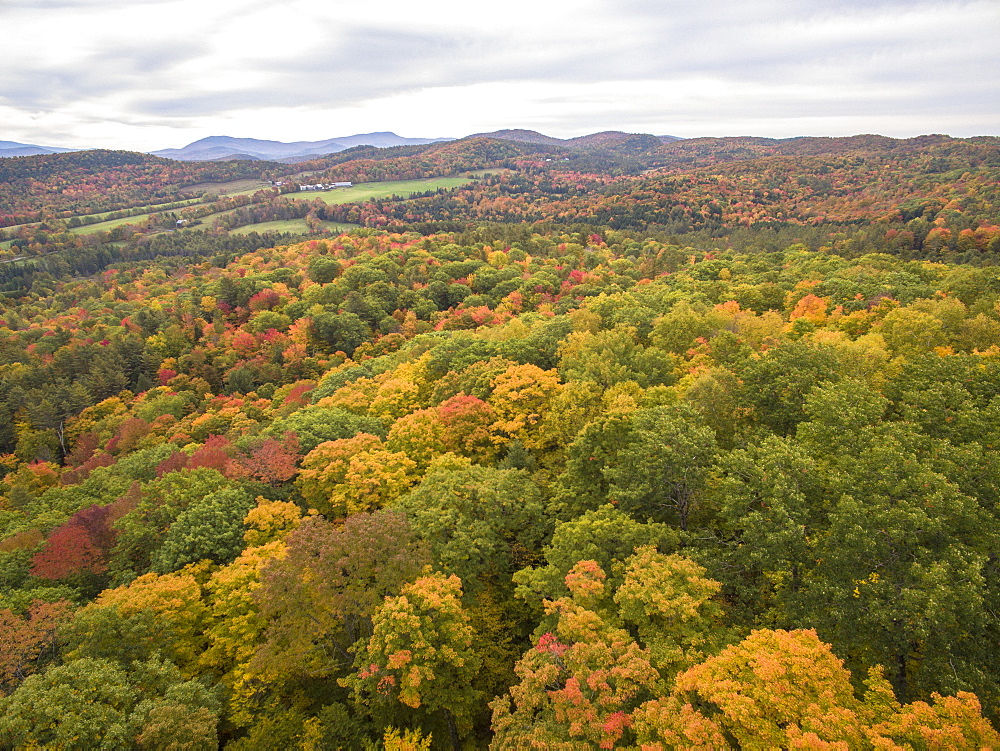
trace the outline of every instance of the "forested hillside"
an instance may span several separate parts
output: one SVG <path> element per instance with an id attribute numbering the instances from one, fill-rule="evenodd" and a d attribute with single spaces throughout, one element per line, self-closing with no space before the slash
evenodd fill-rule
<path id="1" fill-rule="evenodd" d="M 540 748 L 1000 748 L 1000 513 L 1000 146 L 995 139 L 712 139 L 667 143 L 619 134 L 572 146 L 483 138 L 338 156 L 308 165 L 315 179 L 380 180 L 470 174 L 464 187 L 341 204 L 270 188 L 176 208 L 205 225 L 166 232 L 173 215 L 87 242 L 51 214 L 0 266 L 0 747 L 23 748 Z M 300 211 L 310 227 L 304 237 L 230 233 L 282 211 Z M 150 202 L 125 176 L 119 194 Z M 329 231 L 332 220 L 361 225 L 348 233 Z"/>

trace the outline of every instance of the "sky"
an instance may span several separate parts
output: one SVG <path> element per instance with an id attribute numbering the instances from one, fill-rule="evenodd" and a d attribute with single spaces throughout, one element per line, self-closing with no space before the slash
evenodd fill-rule
<path id="1" fill-rule="evenodd" d="M 506 128 L 529 128 L 562 139 L 610 129 L 677 136 L 830 136 L 876 133 L 901 138 L 936 132 L 962 137 L 1000 133 L 1000 0 L 527 0 L 480 2 L 473 0 L 383 0 L 373 3 L 327 0 L 0 0 L 0 140 L 73 148 L 109 148 L 145 151 L 183 146 L 210 134 L 304 142 L 383 130 L 409 137 L 454 137 Z"/>

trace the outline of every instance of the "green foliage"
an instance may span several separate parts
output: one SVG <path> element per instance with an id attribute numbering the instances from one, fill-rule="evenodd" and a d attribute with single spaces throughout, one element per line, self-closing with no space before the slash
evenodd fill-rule
<path id="1" fill-rule="evenodd" d="M 428 543 L 435 563 L 446 573 L 457 575 L 472 592 L 485 581 L 506 582 L 522 559 L 539 548 L 548 535 L 550 528 L 540 493 L 524 471 L 496 469 L 473 465 L 467 468 L 432 470 L 420 484 L 393 504 L 393 508 L 406 513 L 415 534 Z"/>
<path id="2" fill-rule="evenodd" d="M 178 570 L 184 566 L 205 559 L 224 565 L 234 559 L 243 548 L 244 527 L 243 520 L 249 510 L 254 507 L 255 502 L 247 492 L 234 488 L 228 488 L 208 494 L 182 511 L 168 529 L 160 546 L 151 558 L 152 570 L 162 574 Z"/>
<path id="3" fill-rule="evenodd" d="M 126 671 L 110 660 L 82 658 L 48 670 L 44 675 L 29 677 L 12 695 L 2 701 L 3 716 L 0 720 L 0 738 L 10 746 L 37 745 L 74 749 L 119 748 L 125 747 L 162 748 L 165 742 L 186 744 L 188 748 L 213 748 L 218 742 L 216 732 L 218 701 L 213 693 L 197 682 L 185 682 L 173 664 L 154 659 L 136 665 L 132 671 Z"/>
<path id="4" fill-rule="evenodd" d="M 286 417 L 275 421 L 267 431 L 268 435 L 279 438 L 288 432 L 294 433 L 298 439 L 301 450 L 306 454 L 322 442 L 350 438 L 362 432 L 380 436 L 385 435 L 385 428 L 379 420 L 370 417 L 357 415 L 335 407 L 310 406 L 297 411 Z"/>

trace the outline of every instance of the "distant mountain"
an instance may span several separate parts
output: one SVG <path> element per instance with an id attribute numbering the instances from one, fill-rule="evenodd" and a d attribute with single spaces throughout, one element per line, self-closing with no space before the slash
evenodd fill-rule
<path id="1" fill-rule="evenodd" d="M 280 160 L 285 162 L 304 161 L 328 154 L 339 152 L 356 146 L 367 145 L 382 148 L 406 145 L 420 145 L 453 140 L 448 138 L 405 138 L 390 132 L 377 132 L 333 138 L 319 141 L 286 142 L 224 136 L 214 136 L 201 139 L 179 149 L 165 149 L 149 152 L 153 155 L 183 161 L 212 161 L 229 159 Z"/>
<path id="2" fill-rule="evenodd" d="M 673 136 L 650 136 L 646 134 L 637 134 L 618 131 L 606 131 L 568 139 L 561 139 L 545 135 L 536 131 L 523 129 L 505 129 L 492 132 L 474 134 L 468 138 L 492 138 L 520 142 L 581 149 L 604 148 L 613 148 L 626 144 L 631 144 L 652 139 L 665 143 L 683 139 Z"/>
<path id="3" fill-rule="evenodd" d="M 466 138 L 489 138 L 526 143 L 563 146 L 567 144 L 567 141 L 558 138 L 547 136 L 536 131 L 524 129 L 505 129 L 497 131 L 472 134 Z"/>
<path id="4" fill-rule="evenodd" d="M 48 147 L 31 144 L 26 144 L 17 142 L 0 140 L 0 158 L 6 157 L 29 156 L 59 153 L 66 153 L 76 150 L 60 147 Z"/>

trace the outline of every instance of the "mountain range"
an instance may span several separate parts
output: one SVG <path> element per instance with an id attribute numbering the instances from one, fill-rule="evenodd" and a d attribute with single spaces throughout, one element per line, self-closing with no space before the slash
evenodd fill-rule
<path id="1" fill-rule="evenodd" d="M 152 155 L 182 161 L 262 160 L 295 163 L 365 145 L 381 148 L 409 145 L 421 145 L 458 140 L 451 138 L 408 138 L 384 131 L 379 132 L 338 137 L 315 141 L 284 142 L 251 138 L 239 138 L 227 136 L 212 136 L 200 139 L 183 147 L 162 149 L 148 152 Z M 520 142 L 580 149 L 613 145 L 629 139 L 640 137 L 668 142 L 682 140 L 674 136 L 654 136 L 609 131 L 567 139 L 554 138 L 532 130 L 520 129 L 505 129 L 487 133 L 476 133 L 467 138 L 483 137 Z M 60 147 L 41 146 L 10 141 L 0 141 L 0 158 L 61 153 L 79 150 Z"/>
<path id="2" fill-rule="evenodd" d="M 232 159 L 248 159 L 293 162 L 301 161 L 363 145 L 375 146 L 382 148 L 406 145 L 419 145 L 452 140 L 448 138 L 405 138 L 390 132 L 376 132 L 312 141 L 283 142 L 250 138 L 236 138 L 228 136 L 213 136 L 201 139 L 178 149 L 165 149 L 149 152 L 154 155 L 181 161 L 210 161 Z"/>
<path id="3" fill-rule="evenodd" d="M 30 156 L 59 153 L 63 153 L 73 151 L 72 149 L 57 147 L 49 147 L 32 144 L 28 144 L 17 142 L 0 140 L 0 157 Z"/>
<path id="4" fill-rule="evenodd" d="M 663 142 L 682 140 L 678 137 L 669 135 L 659 136 L 646 136 L 646 134 L 634 134 L 617 131 L 606 131 L 568 139 L 561 139 L 544 135 L 536 131 L 523 129 L 505 129 L 491 132 L 472 134 L 469 138 L 481 137 L 520 142 L 574 148 L 588 148 L 604 146 L 635 138 L 644 136 L 658 139 Z"/>

